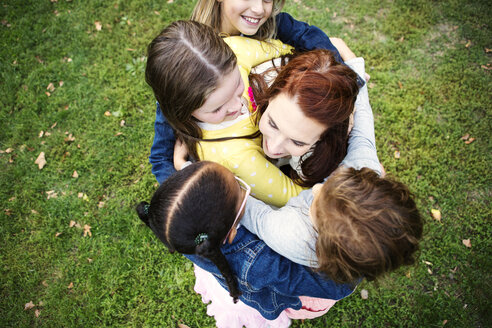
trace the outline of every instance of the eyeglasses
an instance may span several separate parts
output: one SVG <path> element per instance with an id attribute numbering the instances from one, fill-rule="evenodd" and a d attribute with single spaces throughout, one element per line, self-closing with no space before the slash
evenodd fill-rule
<path id="1" fill-rule="evenodd" d="M 231 234 L 233 230 L 238 224 L 240 220 L 241 216 L 241 214 L 245 206 L 247 199 L 250 194 L 251 190 L 251 188 L 246 182 L 241 179 L 237 177 L 234 178 L 238 181 L 238 182 L 241 188 L 241 189 L 245 190 L 245 195 L 240 207 L 233 224 L 232 225 L 229 231 L 226 235 L 224 239 L 223 244 L 225 244 Z"/>

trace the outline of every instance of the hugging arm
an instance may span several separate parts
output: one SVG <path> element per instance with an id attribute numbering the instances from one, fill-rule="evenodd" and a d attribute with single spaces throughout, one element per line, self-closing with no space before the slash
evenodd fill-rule
<path id="1" fill-rule="evenodd" d="M 369 101 L 367 83 L 359 91 L 355 105 L 354 125 L 349 135 L 349 144 L 346 157 L 342 161 L 341 165 L 358 169 L 367 167 L 373 170 L 381 176 L 381 168 L 377 154 L 374 129 L 374 120 L 372 110 Z M 361 76 L 365 75 L 364 61 L 361 57 L 346 62 L 353 70 Z"/>
<path id="2" fill-rule="evenodd" d="M 290 15 L 288 13 L 282 12 L 276 16 L 277 22 L 277 38 L 301 51 L 307 51 L 317 49 L 325 49 L 333 52 L 337 61 L 342 62 L 343 61 L 337 49 L 330 40 L 330 39 L 322 30 L 315 26 L 296 20 Z"/>
<path id="3" fill-rule="evenodd" d="M 152 166 L 152 172 L 161 185 L 169 176 L 175 172 L 173 160 L 173 154 L 175 142 L 175 138 L 173 130 L 162 113 L 158 103 L 157 102 L 156 115 L 154 126 L 155 133 L 150 155 L 149 160 Z"/>

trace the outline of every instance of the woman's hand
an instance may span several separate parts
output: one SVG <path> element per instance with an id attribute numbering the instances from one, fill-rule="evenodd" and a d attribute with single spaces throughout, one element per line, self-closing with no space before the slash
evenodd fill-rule
<path id="1" fill-rule="evenodd" d="M 174 166 L 176 170 L 181 170 L 183 165 L 183 164 L 187 162 L 188 154 L 188 149 L 186 145 L 181 140 L 177 139 L 175 144 L 174 151 L 174 159 L 173 157 L 174 162 Z"/>

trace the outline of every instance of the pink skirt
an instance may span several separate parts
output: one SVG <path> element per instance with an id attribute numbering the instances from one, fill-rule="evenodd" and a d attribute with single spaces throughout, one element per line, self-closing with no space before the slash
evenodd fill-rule
<path id="1" fill-rule="evenodd" d="M 286 309 L 274 320 L 265 319 L 257 310 L 245 304 L 240 300 L 236 303 L 234 303 L 228 291 L 221 286 L 212 274 L 202 269 L 195 265 L 194 269 L 196 280 L 194 290 L 201 295 L 203 303 L 207 304 L 207 314 L 215 318 L 217 327 L 222 328 L 236 328 L 249 327 L 268 328 L 266 327 L 278 328 L 289 327 L 291 323 L 291 319 L 311 319 L 321 316 L 327 312 L 336 301 L 332 300 L 307 297 L 301 296 L 302 306 L 301 310 Z"/>

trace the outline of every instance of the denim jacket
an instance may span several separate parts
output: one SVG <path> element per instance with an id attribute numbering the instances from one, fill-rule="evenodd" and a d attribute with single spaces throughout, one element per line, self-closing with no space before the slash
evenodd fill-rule
<path id="1" fill-rule="evenodd" d="M 285 43 L 293 46 L 299 50 L 311 50 L 321 48 L 333 51 L 336 59 L 342 62 L 341 58 L 337 50 L 331 42 L 328 36 L 320 29 L 315 26 L 311 26 L 306 23 L 295 20 L 288 13 L 280 13 L 277 17 L 277 38 Z M 152 172 L 160 184 L 168 178 L 175 170 L 173 163 L 173 158 L 175 139 L 174 132 L 162 113 L 157 102 L 155 125 L 154 123 L 155 134 L 150 156 L 149 161 L 152 165 Z"/>
<path id="2" fill-rule="evenodd" d="M 240 297 L 241 301 L 257 310 L 267 319 L 272 320 L 278 317 L 282 311 L 287 308 L 300 309 L 302 304 L 298 296 L 307 296 L 337 300 L 341 299 L 351 294 L 360 280 L 350 284 L 338 284 L 314 272 L 309 268 L 292 262 L 272 250 L 262 241 L 243 227 L 240 227 L 232 244 L 226 243 L 221 249 L 238 281 L 239 287 L 242 293 Z M 223 287 L 228 290 L 225 280 L 215 265 L 208 259 L 195 255 L 184 255 L 189 259 L 204 270 L 211 272 Z"/>

